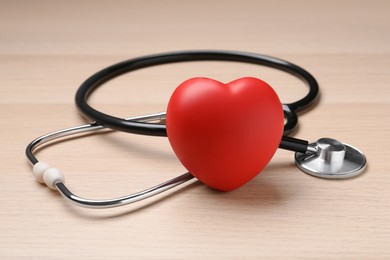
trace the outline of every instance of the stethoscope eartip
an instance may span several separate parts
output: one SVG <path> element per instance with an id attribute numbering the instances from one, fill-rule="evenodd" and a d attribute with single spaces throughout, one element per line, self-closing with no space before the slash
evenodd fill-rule
<path id="1" fill-rule="evenodd" d="M 321 138 L 316 142 L 309 145 L 308 152 L 305 153 L 295 152 L 295 162 L 298 168 L 304 172 L 311 175 L 322 178 L 335 179 L 339 179 L 355 177 L 363 172 L 366 166 L 366 157 L 362 152 L 354 147 L 347 144 L 344 144 L 334 139 L 328 138 Z"/>

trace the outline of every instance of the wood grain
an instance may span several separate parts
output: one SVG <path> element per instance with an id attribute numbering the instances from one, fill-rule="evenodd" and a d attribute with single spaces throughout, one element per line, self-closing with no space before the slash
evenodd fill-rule
<path id="1" fill-rule="evenodd" d="M 196 259 L 321 258 L 390 259 L 390 159 L 390 122 L 388 113 L 390 109 L 390 1 L 177 1 L 2 1 L 0 11 L 0 109 L 2 144 L 0 170 L 1 211 L 0 259 Z M 301 65 L 315 75 L 321 86 L 321 98 L 318 106 L 300 116 L 300 127 L 295 136 L 311 140 L 325 136 L 340 139 L 363 150 L 368 158 L 368 168 L 362 176 L 349 180 L 337 181 L 323 180 L 305 175 L 295 168 L 291 152 L 279 151 L 264 172 L 239 190 L 228 193 L 215 192 L 196 182 L 154 199 L 117 209 L 89 210 L 67 205 L 58 194 L 35 182 L 24 154 L 25 147 L 32 139 L 49 131 L 84 123 L 74 104 L 74 94 L 79 85 L 94 72 L 118 61 L 147 54 L 184 49 L 230 49 L 256 52 L 276 56 Z M 174 155 L 166 139 L 115 133 L 109 133 L 64 142 L 40 150 L 37 157 L 64 170 L 68 186 L 81 196 L 99 198 L 120 196 L 161 182 L 185 171 Z M 129 116 L 164 110 L 170 94 L 181 81 L 194 76 L 206 76 L 225 81 L 248 75 L 262 78 L 275 87 L 284 102 L 293 101 L 305 93 L 306 89 L 300 81 L 281 72 L 250 65 L 212 62 L 162 66 L 140 71 L 115 79 L 92 96 L 92 104 L 98 108 L 118 116 Z"/>

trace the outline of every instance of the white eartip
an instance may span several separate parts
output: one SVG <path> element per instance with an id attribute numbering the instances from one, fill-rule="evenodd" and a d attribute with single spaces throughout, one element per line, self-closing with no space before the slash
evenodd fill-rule
<path id="1" fill-rule="evenodd" d="M 33 167 L 33 174 L 38 182 L 43 183 L 44 183 L 43 176 L 45 171 L 51 167 L 46 163 L 42 162 L 37 162 Z"/>
<path id="2" fill-rule="evenodd" d="M 43 177 L 43 179 L 47 186 L 54 190 L 56 190 L 56 188 L 55 184 L 58 182 L 64 182 L 64 176 L 62 172 L 59 169 L 55 168 L 49 168 L 44 172 Z"/>

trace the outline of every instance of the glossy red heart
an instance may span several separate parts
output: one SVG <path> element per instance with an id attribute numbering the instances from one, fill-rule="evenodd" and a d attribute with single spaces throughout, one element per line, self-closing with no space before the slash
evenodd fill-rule
<path id="1" fill-rule="evenodd" d="M 258 175 L 272 158 L 280 143 L 283 132 L 284 120 L 282 105 L 275 91 L 265 82 L 256 78 L 248 77 L 238 79 L 227 84 L 208 78 L 192 78 L 179 85 L 172 95 L 167 108 L 166 124 L 168 137 L 171 145 L 178 158 L 188 171 L 205 184 L 215 189 L 223 191 L 231 191 L 243 185 Z"/>

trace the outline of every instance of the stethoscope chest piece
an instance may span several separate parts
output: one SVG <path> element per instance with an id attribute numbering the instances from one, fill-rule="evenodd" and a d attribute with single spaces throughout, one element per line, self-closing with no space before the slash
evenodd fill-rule
<path id="1" fill-rule="evenodd" d="M 317 142 L 310 144 L 311 151 L 305 153 L 295 152 L 295 162 L 298 168 L 299 168 L 304 172 L 311 175 L 322 178 L 335 179 L 350 178 L 358 175 L 363 172 L 366 166 L 366 157 L 362 152 L 352 146 L 340 142 L 334 139 L 328 138 L 320 138 Z"/>

